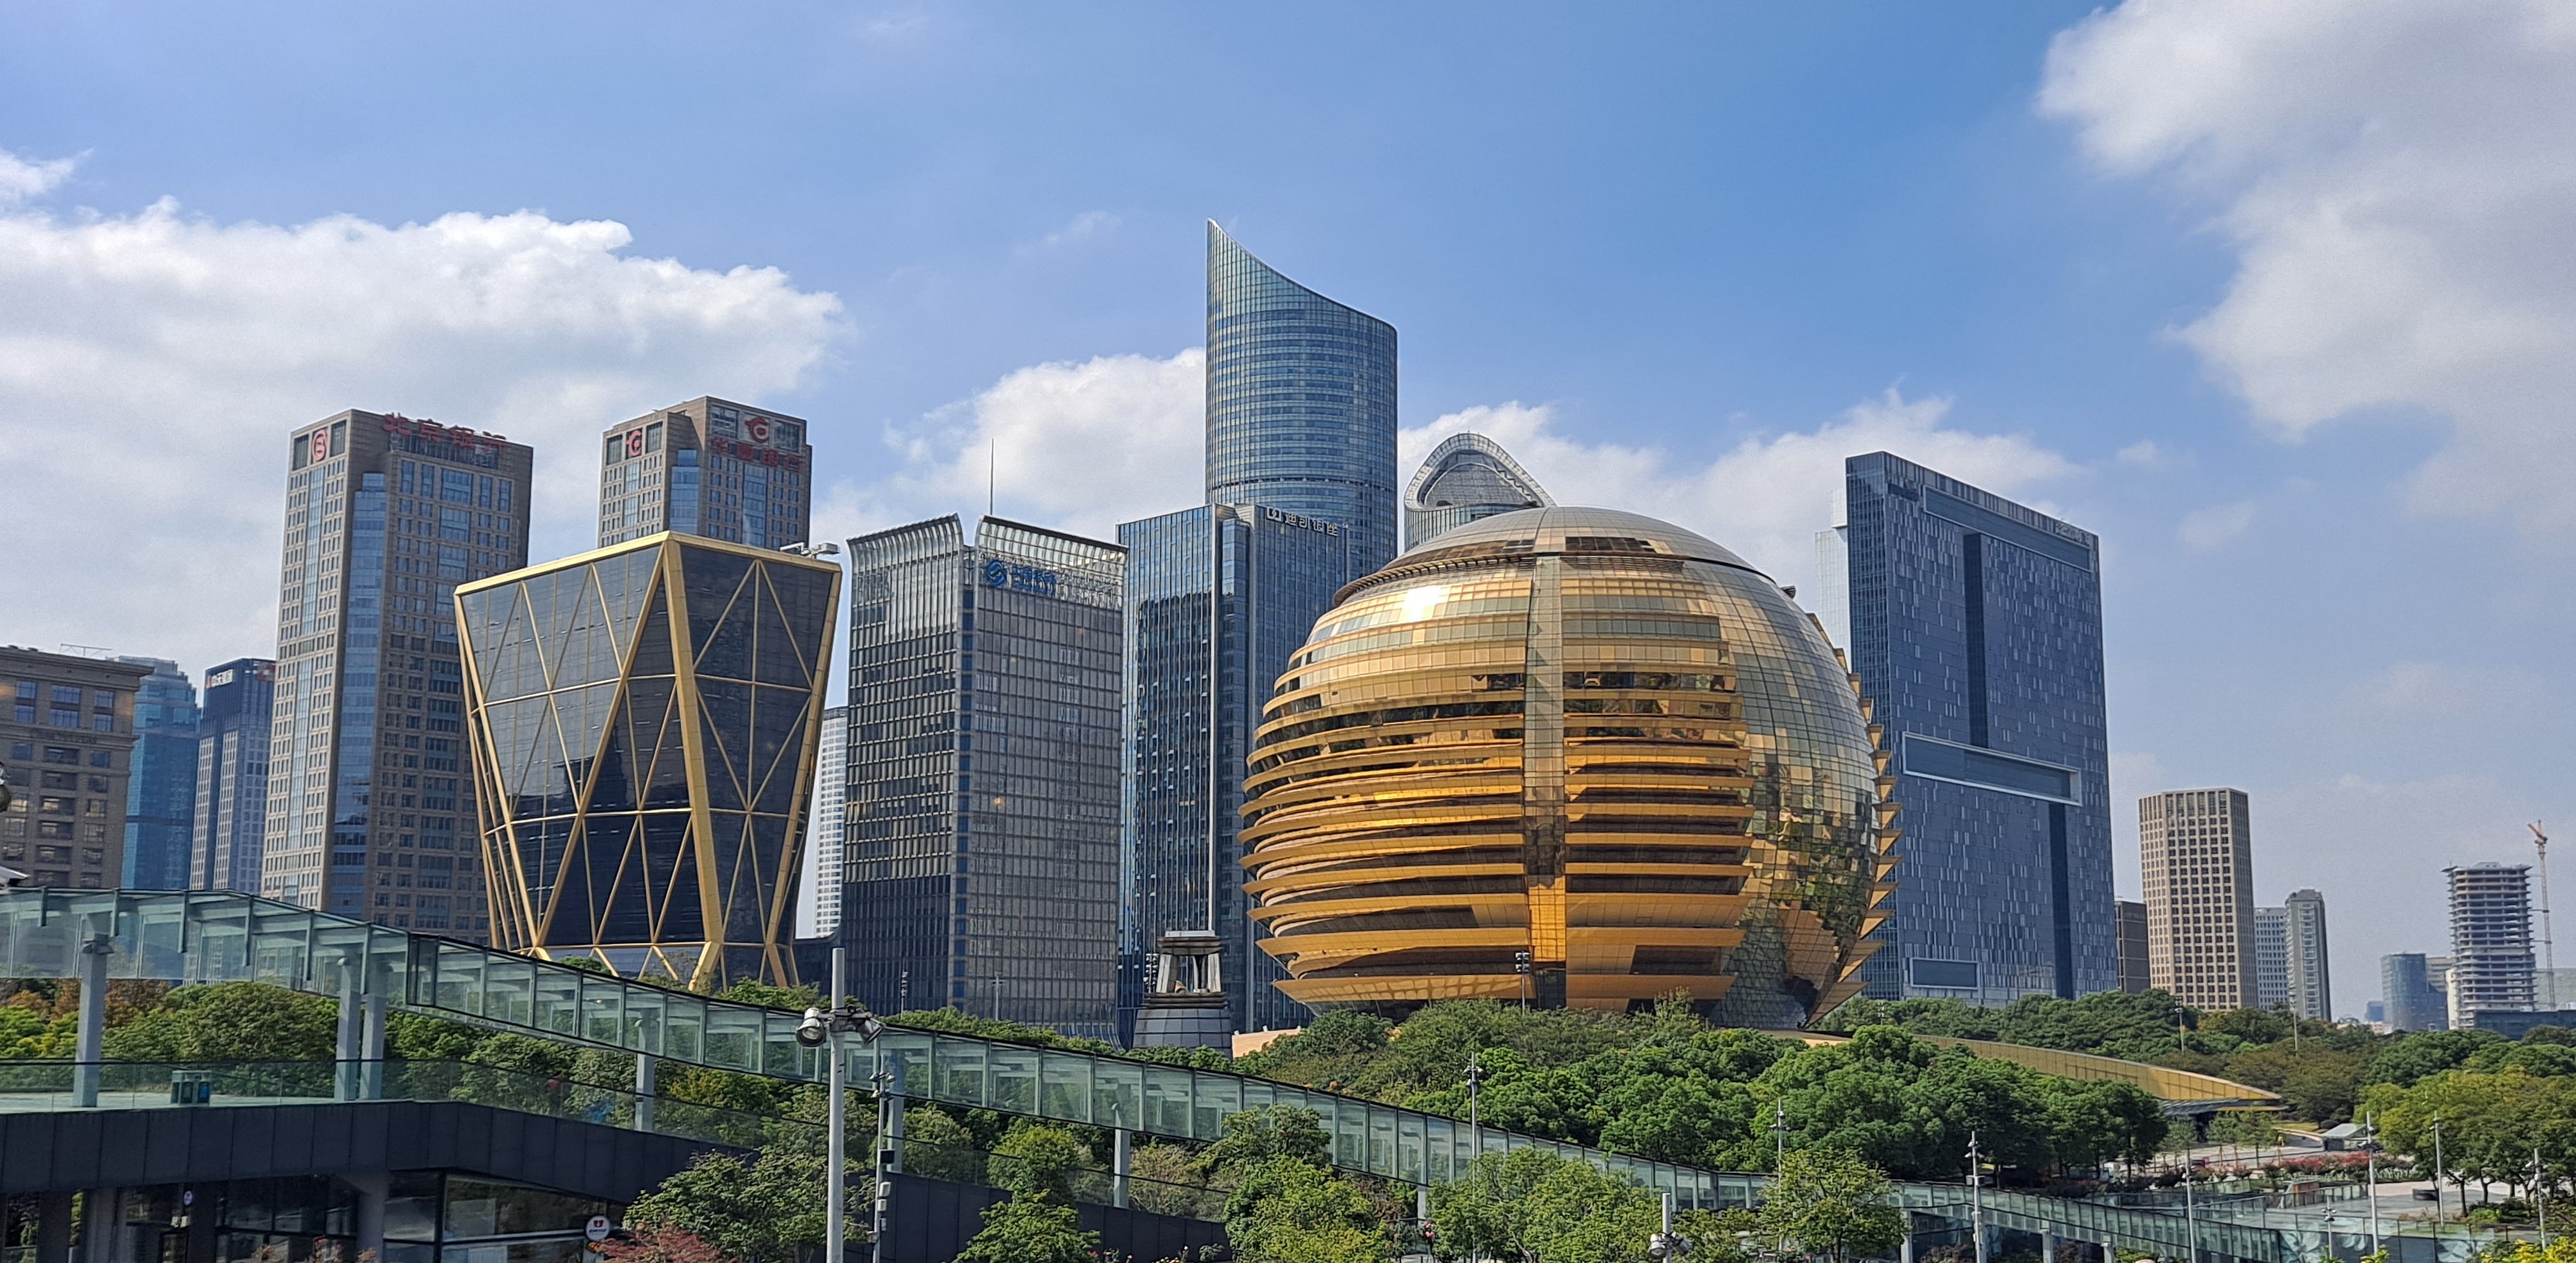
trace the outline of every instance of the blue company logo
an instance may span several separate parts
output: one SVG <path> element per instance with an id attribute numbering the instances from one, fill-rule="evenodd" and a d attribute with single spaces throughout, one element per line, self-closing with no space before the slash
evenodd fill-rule
<path id="1" fill-rule="evenodd" d="M 1055 595 L 1058 576 L 1055 572 L 1030 566 L 1013 566 L 999 560 L 987 560 L 983 566 L 983 580 L 986 586 L 994 588 L 1005 588 L 1051 597 Z"/>

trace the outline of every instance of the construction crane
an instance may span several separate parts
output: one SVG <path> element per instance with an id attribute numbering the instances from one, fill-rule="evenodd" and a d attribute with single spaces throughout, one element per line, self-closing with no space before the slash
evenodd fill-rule
<path id="1" fill-rule="evenodd" d="M 2548 873 L 2546 863 L 2546 849 L 2549 839 L 2543 830 L 2541 822 L 2535 821 L 2528 824 L 2537 848 L 2542 939 L 2544 968 L 2547 981 L 2548 1009 L 2554 1012 L 2559 1009 L 2550 916 Z"/>

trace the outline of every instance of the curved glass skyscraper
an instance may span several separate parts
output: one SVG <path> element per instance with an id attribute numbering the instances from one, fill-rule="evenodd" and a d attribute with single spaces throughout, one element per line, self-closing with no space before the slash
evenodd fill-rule
<path id="1" fill-rule="evenodd" d="M 1367 574 L 1386 564 L 1397 552 L 1397 340 L 1394 326 L 1324 297 L 1286 278 L 1250 254 L 1212 221 L 1208 222 L 1207 479 L 1209 503 L 1252 503 L 1340 525 L 1351 531 L 1354 574 Z"/>

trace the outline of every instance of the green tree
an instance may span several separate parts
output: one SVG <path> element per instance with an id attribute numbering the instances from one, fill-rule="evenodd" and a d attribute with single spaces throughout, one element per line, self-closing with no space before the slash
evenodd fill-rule
<path id="1" fill-rule="evenodd" d="M 105 1054 L 111 1060 L 155 1062 L 216 1061 L 330 1061 L 337 1051 L 337 1002 L 254 982 L 232 982 L 184 987 L 170 991 L 160 1004 L 107 1031 Z"/>
<path id="2" fill-rule="evenodd" d="M 972 1133 L 962 1124 L 938 1106 L 922 1105 L 905 1110 L 903 1138 L 903 1170 L 928 1178 L 980 1184 L 987 1178 L 987 1158 Z"/>
<path id="3" fill-rule="evenodd" d="M 983 1227 L 953 1263 L 1093 1263 L 1100 1244 L 1099 1234 L 1081 1229 L 1075 1208 L 1042 1196 L 1017 1195 L 985 1209 Z"/>
<path id="4" fill-rule="evenodd" d="M 819 1250 L 826 1241 L 825 1165 L 820 1156 L 794 1144 L 764 1147 L 750 1164 L 724 1154 L 706 1154 L 631 1204 L 625 1221 L 631 1226 L 687 1233 L 738 1260 L 782 1263 L 803 1250 Z M 852 1205 L 867 1204 L 862 1190 L 852 1195 Z"/>
<path id="5" fill-rule="evenodd" d="M 1231 1114 L 1223 1120 L 1221 1137 L 1201 1156 L 1207 1171 L 1232 1174 L 1283 1158 L 1322 1167 L 1330 1165 L 1331 1139 L 1314 1111 L 1298 1107 L 1273 1106 Z"/>
<path id="6" fill-rule="evenodd" d="M 1044 1197 L 1069 1204 L 1073 1199 L 1073 1174 L 1092 1165 L 1090 1149 L 1064 1128 L 1038 1124 L 1017 1126 L 995 1147 L 990 1167 L 999 1184 L 1019 1195 Z"/>
<path id="7" fill-rule="evenodd" d="M 1660 1225 L 1660 1197 L 1582 1163 L 1534 1148 L 1475 1158 L 1460 1179 L 1432 1189 L 1432 1215 L 1443 1251 L 1479 1253 L 1517 1263 L 1625 1263 L 1643 1259 L 1647 1240 Z"/>
<path id="8" fill-rule="evenodd" d="M 1759 1217 L 1759 1232 L 1769 1239 L 1795 1242 L 1810 1254 L 1838 1263 L 1853 1257 L 1873 1257 L 1894 1250 L 1904 1239 L 1906 1228 L 1903 1213 L 1887 1203 L 1893 1189 L 1884 1173 L 1852 1152 L 1835 1149 L 1804 1149 L 1790 1152 L 1767 1193 Z"/>
<path id="9" fill-rule="evenodd" d="M 1238 1263 L 1385 1263 L 1393 1258 L 1393 1242 L 1364 1193 L 1323 1166 L 1297 1158 L 1282 1156 L 1264 1160 L 1244 1171 L 1226 1205 L 1226 1232 Z"/>

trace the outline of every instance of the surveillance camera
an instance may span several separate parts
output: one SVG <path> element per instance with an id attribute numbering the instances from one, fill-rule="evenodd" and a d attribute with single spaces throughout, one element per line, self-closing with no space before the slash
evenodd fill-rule
<path id="1" fill-rule="evenodd" d="M 827 1033 L 822 1011 L 816 1008 L 808 1008 L 795 1034 L 799 1044 L 809 1048 L 821 1047 L 826 1041 Z"/>

